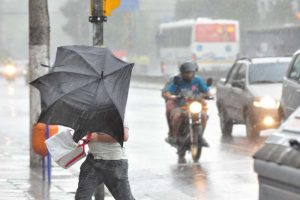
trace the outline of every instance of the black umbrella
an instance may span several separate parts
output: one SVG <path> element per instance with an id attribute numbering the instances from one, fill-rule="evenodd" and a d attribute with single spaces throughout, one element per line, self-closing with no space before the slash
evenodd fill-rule
<path id="1" fill-rule="evenodd" d="M 57 125 L 61 125 L 73 128 L 75 131 L 73 138 L 76 143 L 90 132 L 99 132 L 106 133 L 112 136 L 123 146 L 124 137 L 123 124 L 131 74 L 133 65 L 122 61 L 115 57 L 108 49 L 88 46 L 65 46 L 58 48 L 55 62 L 49 73 L 29 83 L 38 89 L 41 95 L 41 105 L 42 111 L 38 121 L 46 124 Z"/>

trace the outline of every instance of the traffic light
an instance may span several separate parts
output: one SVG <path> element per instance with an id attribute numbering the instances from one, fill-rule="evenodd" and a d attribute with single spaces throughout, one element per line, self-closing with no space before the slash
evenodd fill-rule
<path id="1" fill-rule="evenodd" d="M 103 0 L 103 15 L 106 16 L 110 16 L 114 10 L 120 6 L 120 1 L 122 0 Z"/>

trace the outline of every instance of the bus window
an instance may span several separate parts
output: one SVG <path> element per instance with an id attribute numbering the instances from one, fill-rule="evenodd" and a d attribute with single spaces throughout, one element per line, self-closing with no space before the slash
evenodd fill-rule
<path id="1" fill-rule="evenodd" d="M 191 39 L 192 27 L 177 27 L 179 28 L 166 29 L 162 30 L 162 32 L 160 36 L 160 40 L 161 44 L 159 44 L 163 47 L 187 47 L 191 45 Z"/>
<path id="2" fill-rule="evenodd" d="M 236 29 L 234 24 L 200 24 L 196 25 L 196 42 L 236 42 Z"/>

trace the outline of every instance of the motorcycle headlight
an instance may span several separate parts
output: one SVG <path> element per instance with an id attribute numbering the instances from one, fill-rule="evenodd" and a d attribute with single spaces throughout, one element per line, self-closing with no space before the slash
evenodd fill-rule
<path id="1" fill-rule="evenodd" d="M 253 102 L 253 105 L 256 107 L 264 108 L 269 109 L 278 109 L 279 107 L 279 101 L 275 100 L 274 98 L 268 97 L 264 97 L 259 99 L 258 99 Z"/>
<path id="2" fill-rule="evenodd" d="M 14 75 L 16 72 L 16 67 L 12 65 L 9 65 L 5 66 L 5 74 L 8 75 Z"/>
<path id="3" fill-rule="evenodd" d="M 191 113 L 196 114 L 201 112 L 202 111 L 202 107 L 201 103 L 197 102 L 194 102 L 190 104 L 189 109 Z"/>

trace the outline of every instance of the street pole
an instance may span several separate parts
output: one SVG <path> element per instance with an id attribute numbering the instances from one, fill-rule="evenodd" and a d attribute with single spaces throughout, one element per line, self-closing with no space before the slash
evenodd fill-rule
<path id="1" fill-rule="evenodd" d="M 106 20 L 106 18 L 107 17 L 103 16 L 103 0 L 91 0 L 91 13 L 92 15 L 89 20 L 93 25 L 93 45 L 96 46 L 103 46 L 104 42 L 104 29 L 103 24 Z"/>
<path id="2" fill-rule="evenodd" d="M 104 21 L 106 21 L 106 17 L 103 16 L 103 0 L 91 0 L 91 17 L 90 15 L 89 20 L 93 25 L 93 46 L 101 47 L 104 43 Z M 104 200 L 105 196 L 104 184 L 102 182 L 96 189 L 94 193 L 95 199 L 96 200 Z"/>
<path id="3" fill-rule="evenodd" d="M 37 78 L 47 73 L 49 71 L 45 68 L 40 66 L 40 64 L 49 64 L 49 56 L 50 28 L 48 8 L 48 4 L 47 0 L 30 0 L 29 3 L 29 81 L 35 80 Z M 40 114 L 40 98 L 38 90 L 30 86 L 29 92 L 30 94 L 30 131 L 30 167 L 42 167 L 42 158 L 33 151 L 32 144 L 32 127 L 37 121 Z"/>

